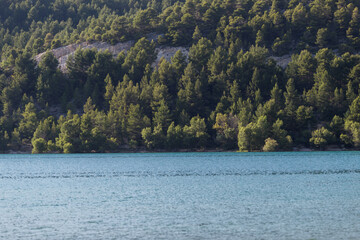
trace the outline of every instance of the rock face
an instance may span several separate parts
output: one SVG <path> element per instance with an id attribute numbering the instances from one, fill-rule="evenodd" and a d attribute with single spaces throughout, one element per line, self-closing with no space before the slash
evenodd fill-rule
<path id="1" fill-rule="evenodd" d="M 170 62 L 172 57 L 174 56 L 177 51 L 181 51 L 187 58 L 188 56 L 189 51 L 187 48 L 183 47 L 167 47 L 169 46 L 165 47 L 156 48 L 157 56 L 156 60 L 155 61 L 152 66 L 154 66 L 153 67 L 158 65 L 161 59 L 162 58 L 163 58 Z"/>
<path id="2" fill-rule="evenodd" d="M 73 44 L 51 50 L 56 58 L 58 59 L 59 63 L 59 67 L 61 71 L 66 72 L 66 62 L 69 57 L 74 54 L 77 49 L 91 49 L 95 48 L 99 51 L 103 51 L 108 50 L 115 57 L 122 51 L 128 51 L 134 45 L 135 41 L 128 41 L 123 43 L 119 43 L 115 45 L 107 44 L 109 43 L 101 42 L 89 43 L 85 42 L 77 44 Z M 172 56 L 179 50 L 186 56 L 188 56 L 188 49 L 184 47 L 156 47 L 157 57 L 155 61 L 152 66 L 154 67 L 158 65 L 161 59 L 164 58 L 168 61 L 170 61 Z M 45 53 L 38 54 L 40 55 L 35 56 L 35 61 L 39 62 Z"/>
<path id="3" fill-rule="evenodd" d="M 132 40 L 114 45 L 109 44 L 105 42 L 100 42 L 90 43 L 86 42 L 75 44 L 73 44 L 51 50 L 59 62 L 59 67 L 61 71 L 66 72 L 66 62 L 69 57 L 74 54 L 77 49 L 91 49 L 95 48 L 99 51 L 103 51 L 108 50 L 115 57 L 122 51 L 128 51 L 136 42 Z M 157 67 L 162 57 L 168 61 L 172 60 L 171 59 L 177 51 L 181 51 L 187 57 L 190 49 L 183 47 L 179 47 L 161 46 L 156 48 L 157 56 L 156 60 L 152 65 L 152 67 Z M 276 62 L 280 67 L 285 68 L 291 60 L 291 55 L 285 55 L 280 57 L 271 56 Z M 45 52 L 35 56 L 35 60 L 38 62 L 40 61 Z M 152 36 L 147 36 L 148 40 L 156 39 L 156 37 Z"/>
<path id="4" fill-rule="evenodd" d="M 103 51 L 108 50 L 115 56 L 117 56 L 122 50 L 127 51 L 133 46 L 134 42 L 135 41 L 130 41 L 123 43 L 119 43 L 115 45 L 111 45 L 107 43 L 103 42 L 88 43 L 86 42 L 81 43 L 77 44 L 73 44 L 51 50 L 56 58 L 58 59 L 59 63 L 59 67 L 62 71 L 66 71 L 66 62 L 69 57 L 70 56 L 74 54 L 77 49 L 91 49 L 95 48 L 99 51 Z M 41 61 L 42 56 L 46 53 L 42 53 L 34 57 L 37 62 Z"/>
<path id="5" fill-rule="evenodd" d="M 288 66 L 287 65 L 291 62 L 291 55 L 289 54 L 285 55 L 284 55 L 280 57 L 272 56 L 271 57 L 277 64 L 279 66 L 284 69 Z"/>

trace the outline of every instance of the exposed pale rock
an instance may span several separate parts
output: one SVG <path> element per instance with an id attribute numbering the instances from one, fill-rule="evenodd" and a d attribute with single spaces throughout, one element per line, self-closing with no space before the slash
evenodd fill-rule
<path id="1" fill-rule="evenodd" d="M 74 54 L 77 49 L 91 49 L 95 48 L 99 51 L 103 51 L 107 50 L 115 56 L 116 56 L 122 51 L 127 51 L 133 46 L 134 42 L 135 41 L 130 41 L 123 43 L 119 43 L 115 45 L 107 44 L 109 43 L 101 42 L 89 43 L 85 42 L 77 44 L 73 44 L 51 50 L 56 58 L 58 59 L 59 63 L 59 67 L 62 71 L 66 71 L 66 62 L 69 57 L 70 56 Z M 46 53 L 42 53 L 34 57 L 37 62 L 41 61 L 42 56 Z"/>
<path id="2" fill-rule="evenodd" d="M 104 42 L 100 42 L 90 43 L 86 42 L 75 44 L 73 44 L 51 50 L 59 62 L 59 67 L 61 71 L 66 72 L 66 63 L 69 57 L 74 54 L 77 49 L 91 49 L 95 48 L 99 51 L 103 51 L 107 50 L 115 57 L 122 51 L 128 51 L 135 43 L 135 41 L 126 41 L 128 42 L 120 43 L 114 45 Z M 155 61 L 152 65 L 152 67 L 157 67 L 162 57 L 163 58 L 170 62 L 175 53 L 180 50 L 188 58 L 189 49 L 184 47 L 179 47 L 161 46 L 156 48 L 157 56 Z M 283 68 L 287 66 L 291 60 L 291 55 L 285 55 L 280 57 L 272 56 L 270 58 L 274 59 L 277 64 L 278 65 Z M 160 34 L 154 33 L 146 34 L 146 38 L 150 41 L 156 41 L 159 35 Z M 42 53 L 34 57 L 38 63 L 45 53 Z"/>
<path id="3" fill-rule="evenodd" d="M 280 57 L 272 56 L 271 57 L 277 64 L 279 66 L 285 69 L 290 62 L 291 62 L 291 55 L 289 54 L 281 56 Z"/>
<path id="4" fill-rule="evenodd" d="M 172 57 L 174 56 L 177 51 L 181 51 L 187 58 L 189 52 L 187 48 L 183 47 L 159 47 L 161 48 L 156 48 L 157 52 L 157 57 L 155 61 L 152 66 L 154 67 L 158 65 L 162 57 L 163 58 L 170 62 Z"/>
<path id="5" fill-rule="evenodd" d="M 105 42 L 101 42 L 89 43 L 85 42 L 77 44 L 73 44 L 51 50 L 56 58 L 58 59 L 59 63 L 59 67 L 61 71 L 66 72 L 66 63 L 69 57 L 74 54 L 77 49 L 91 49 L 95 48 L 99 51 L 103 51 L 108 50 L 115 57 L 122 51 L 128 51 L 134 45 L 135 41 L 126 41 L 128 42 L 120 43 L 113 45 L 109 44 Z M 172 56 L 179 50 L 186 56 L 188 56 L 188 49 L 184 47 L 156 47 L 157 57 L 155 61 L 152 66 L 154 67 L 158 65 L 161 59 L 164 58 L 168 61 L 170 61 Z M 35 55 L 35 59 L 38 63 L 45 53 L 42 53 L 36 56 Z"/>

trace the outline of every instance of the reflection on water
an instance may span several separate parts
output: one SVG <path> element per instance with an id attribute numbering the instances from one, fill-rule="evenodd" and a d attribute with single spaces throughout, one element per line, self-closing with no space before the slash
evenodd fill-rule
<path id="1" fill-rule="evenodd" d="M 185 153 L 50 155 L 0 155 L 0 239 L 198 239 L 360 239 L 360 152 L 313 152 L 311 153 Z"/>

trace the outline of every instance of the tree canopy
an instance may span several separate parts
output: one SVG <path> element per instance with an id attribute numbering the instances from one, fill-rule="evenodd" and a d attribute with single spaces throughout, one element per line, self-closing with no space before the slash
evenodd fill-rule
<path id="1" fill-rule="evenodd" d="M 213 148 L 247 151 L 290 150 L 294 147 L 303 146 L 323 149 L 330 145 L 352 148 L 360 148 L 360 102 L 359 98 L 360 70 L 360 2 L 353 0 L 270 1 L 258 0 L 184 0 L 180 1 L 170 0 L 96 0 L 89 2 L 78 0 L 17 0 L 13 1 L 1 0 L 0 5 L 0 151 L 16 150 L 32 145 L 34 153 L 49 152 L 102 152 L 146 148 L 152 150 L 204 149 Z M 106 42 L 113 44 L 133 40 L 134 46 L 114 57 L 109 51 L 98 51 L 94 49 L 79 49 L 67 60 L 65 72 L 58 69 L 59 61 L 50 50 L 75 43 L 88 42 Z M 168 61 L 162 58 L 156 66 L 157 49 L 166 46 L 182 46 L 189 50 L 188 56 L 179 51 Z M 276 63 L 288 56 L 289 61 L 286 65 Z M 33 56 L 44 52 L 41 59 L 37 63 Z M 158 36 L 151 40 L 149 36 Z"/>

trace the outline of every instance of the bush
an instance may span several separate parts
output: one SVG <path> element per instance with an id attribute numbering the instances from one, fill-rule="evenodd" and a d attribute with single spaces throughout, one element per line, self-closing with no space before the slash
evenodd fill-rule
<path id="1" fill-rule="evenodd" d="M 43 153 L 47 151 L 47 142 L 42 138 L 38 138 L 36 139 L 32 142 L 33 147 L 32 152 L 33 153 Z"/>
<path id="2" fill-rule="evenodd" d="M 56 145 L 53 141 L 49 140 L 47 144 L 47 147 L 48 151 L 53 152 L 55 152 L 59 150 Z"/>
<path id="3" fill-rule="evenodd" d="M 271 138 L 267 138 L 265 141 L 265 145 L 263 147 L 263 151 L 266 152 L 273 152 L 277 150 L 278 146 L 278 145 L 277 141 Z"/>
<path id="4" fill-rule="evenodd" d="M 64 144 L 63 148 L 63 152 L 66 153 L 73 153 L 73 145 L 72 144 L 67 142 L 67 143 Z"/>
<path id="5" fill-rule="evenodd" d="M 317 148 L 323 148 L 334 141 L 334 134 L 327 129 L 323 127 L 321 128 L 316 130 L 312 132 L 312 136 L 310 139 L 310 143 L 314 145 Z"/>

